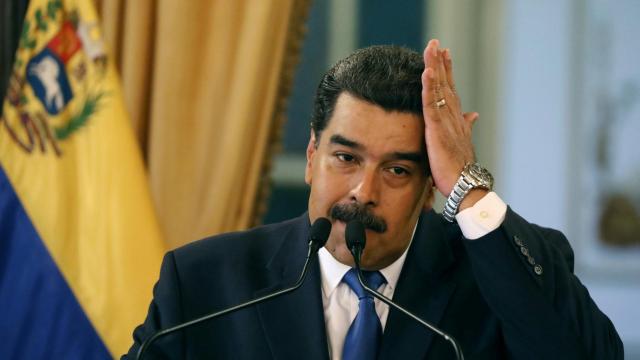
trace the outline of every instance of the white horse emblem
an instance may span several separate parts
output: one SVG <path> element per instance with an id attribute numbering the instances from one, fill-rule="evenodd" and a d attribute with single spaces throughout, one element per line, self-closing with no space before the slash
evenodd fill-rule
<path id="1" fill-rule="evenodd" d="M 61 87 L 57 79 L 60 73 L 60 67 L 58 63 L 49 56 L 45 56 L 41 61 L 30 66 L 29 70 L 30 74 L 35 75 L 40 81 L 45 89 L 45 102 L 48 107 L 53 108 L 57 113 L 64 105 L 64 98 Z"/>

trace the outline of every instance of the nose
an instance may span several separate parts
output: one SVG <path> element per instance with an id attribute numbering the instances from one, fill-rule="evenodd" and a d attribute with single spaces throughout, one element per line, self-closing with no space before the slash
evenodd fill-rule
<path id="1" fill-rule="evenodd" d="M 365 168 L 360 171 L 360 175 L 357 179 L 351 191 L 351 200 L 369 206 L 377 206 L 379 199 L 379 181 L 376 169 L 374 168 Z"/>

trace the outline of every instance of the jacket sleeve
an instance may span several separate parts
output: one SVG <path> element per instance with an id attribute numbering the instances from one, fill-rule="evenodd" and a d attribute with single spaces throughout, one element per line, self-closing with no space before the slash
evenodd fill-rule
<path id="1" fill-rule="evenodd" d="M 143 342 L 160 330 L 174 326 L 182 321 L 179 284 L 173 252 L 168 252 L 162 262 L 159 281 L 154 285 L 153 296 L 145 322 L 134 329 L 133 336 L 134 342 L 127 354 L 123 355 L 122 359 L 134 360 Z M 185 358 L 183 350 L 183 333 L 179 331 L 159 338 L 145 350 L 143 359 L 180 359 Z"/>
<path id="2" fill-rule="evenodd" d="M 573 272 L 573 252 L 566 238 L 561 232 L 532 225 L 508 208 L 505 220 L 499 228 L 479 239 L 464 241 L 470 258 L 474 274 L 482 295 L 501 322 L 504 338 L 511 357 L 517 359 L 623 359 L 623 345 L 612 323 L 598 308 L 585 288 Z"/>

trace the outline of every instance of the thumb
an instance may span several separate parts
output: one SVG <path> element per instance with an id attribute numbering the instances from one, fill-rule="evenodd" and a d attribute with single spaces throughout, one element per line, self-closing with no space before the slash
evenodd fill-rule
<path id="1" fill-rule="evenodd" d="M 473 125 L 475 122 L 479 117 L 479 113 L 475 112 L 467 112 L 462 114 L 465 120 Z"/>

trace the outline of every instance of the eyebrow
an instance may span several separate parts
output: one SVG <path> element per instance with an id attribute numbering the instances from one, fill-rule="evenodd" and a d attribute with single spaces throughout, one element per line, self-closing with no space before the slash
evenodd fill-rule
<path id="1" fill-rule="evenodd" d="M 421 164 L 425 162 L 426 157 L 424 153 L 416 152 L 394 152 L 392 156 L 393 159 L 400 160 L 405 160 L 417 163 L 417 164 Z"/>
<path id="2" fill-rule="evenodd" d="M 422 152 L 395 152 L 391 154 L 391 158 L 395 160 L 405 160 L 413 162 L 419 164 L 425 163 L 426 158 L 426 154 Z M 353 140 L 348 139 L 342 135 L 336 134 L 331 136 L 330 141 L 331 144 L 336 144 L 348 147 L 359 150 L 364 149 L 363 145 Z"/>
<path id="3" fill-rule="evenodd" d="M 336 144 L 345 146 L 356 149 L 364 149 L 363 145 L 355 141 L 348 139 L 341 135 L 337 134 L 331 136 L 330 141 L 331 144 Z"/>

